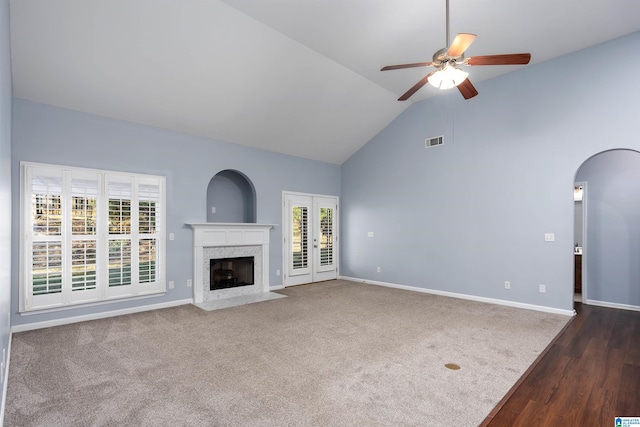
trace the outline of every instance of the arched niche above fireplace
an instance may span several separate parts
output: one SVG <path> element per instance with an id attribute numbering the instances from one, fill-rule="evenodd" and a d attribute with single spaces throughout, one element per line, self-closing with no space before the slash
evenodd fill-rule
<path id="1" fill-rule="evenodd" d="M 235 170 L 223 170 L 215 175 L 209 183 L 207 190 L 207 222 L 222 223 L 256 223 L 256 200 L 255 189 L 251 181 L 247 176 L 240 172 Z"/>

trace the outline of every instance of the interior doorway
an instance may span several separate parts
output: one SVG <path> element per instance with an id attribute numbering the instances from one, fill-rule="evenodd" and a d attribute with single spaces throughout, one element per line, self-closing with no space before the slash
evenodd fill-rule
<path id="1" fill-rule="evenodd" d="M 574 258 L 577 258 L 576 247 L 581 249 L 581 303 L 587 304 L 640 311 L 640 242 L 640 172 L 640 151 L 619 148 L 603 151 L 593 155 L 584 161 L 577 170 L 573 183 L 583 185 L 582 210 L 582 245 L 577 240 L 574 245 Z"/>
<path id="2" fill-rule="evenodd" d="M 284 272 L 283 285 L 289 286 L 322 281 L 336 279 L 338 270 L 338 197 L 330 196 L 283 192 L 283 207 L 284 241 L 283 248 Z"/>

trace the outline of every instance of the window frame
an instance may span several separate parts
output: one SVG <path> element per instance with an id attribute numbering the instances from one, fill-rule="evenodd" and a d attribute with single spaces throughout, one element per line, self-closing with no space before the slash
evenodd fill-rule
<path id="1" fill-rule="evenodd" d="M 166 180 L 164 176 L 85 168 L 21 161 L 20 166 L 20 237 L 19 312 L 24 313 L 73 308 L 82 305 L 98 305 L 112 302 L 166 294 Z M 34 231 L 34 210 L 42 209 L 42 203 L 34 202 L 33 177 L 52 177 L 60 180 L 61 218 L 60 235 L 42 235 Z M 33 292 L 34 242 L 61 242 L 61 292 L 37 294 Z M 131 192 L 129 196 L 130 214 L 130 229 L 127 234 L 110 234 L 109 213 L 111 195 L 108 190 L 109 182 L 130 183 Z M 95 232 L 77 233 L 73 227 L 76 218 L 73 214 L 78 204 L 78 196 L 72 187 L 72 180 L 95 181 Z M 118 286 L 110 285 L 109 242 L 116 239 L 128 240 L 131 248 L 129 270 L 131 283 Z M 74 283 L 79 283 L 73 275 L 74 260 L 77 260 L 77 249 L 73 242 L 92 241 L 95 237 L 95 262 L 85 253 L 80 254 L 89 260 L 95 271 L 95 288 L 74 287 Z M 143 255 L 148 263 L 155 263 L 151 269 L 144 269 L 143 280 L 140 280 L 140 266 L 143 262 Z M 148 214 L 143 221 L 138 207 L 145 205 L 153 215 L 152 223 Z M 147 245 L 140 252 L 139 244 L 143 242 Z M 80 267 L 86 276 L 87 267 Z M 141 187 L 147 191 L 139 194 Z M 48 263 L 51 255 L 45 255 Z"/>

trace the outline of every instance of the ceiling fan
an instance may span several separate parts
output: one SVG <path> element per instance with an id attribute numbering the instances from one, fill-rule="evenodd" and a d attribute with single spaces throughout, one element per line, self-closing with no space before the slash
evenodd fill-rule
<path id="1" fill-rule="evenodd" d="M 457 67 L 461 65 L 471 66 L 490 65 L 520 65 L 529 64 L 531 53 L 502 54 L 494 55 L 476 56 L 465 58 L 464 53 L 478 35 L 466 33 L 459 33 L 450 45 L 449 14 L 449 0 L 446 0 L 446 39 L 447 47 L 434 52 L 432 62 L 423 62 L 384 66 L 380 71 L 432 66 L 437 69 L 428 74 L 401 96 L 397 101 L 403 101 L 408 99 L 428 82 L 439 89 L 449 89 L 456 86 L 465 99 L 469 99 L 479 94 L 467 77 L 468 73 Z"/>

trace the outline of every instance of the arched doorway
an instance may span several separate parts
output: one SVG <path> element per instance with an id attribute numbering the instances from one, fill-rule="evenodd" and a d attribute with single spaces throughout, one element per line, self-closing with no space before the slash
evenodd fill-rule
<path id="1" fill-rule="evenodd" d="M 256 223 L 256 196 L 254 187 L 250 179 L 245 175 L 238 171 L 232 170 L 223 170 L 215 175 L 209 182 L 207 190 L 207 210 L 206 217 L 208 222 L 231 223 Z"/>
<path id="2" fill-rule="evenodd" d="M 640 152 L 629 149 L 615 149 L 599 153 L 586 160 L 579 168 L 575 176 L 574 182 L 584 185 L 583 212 L 582 272 L 582 303 L 607 306 L 618 308 L 640 309 Z"/>

